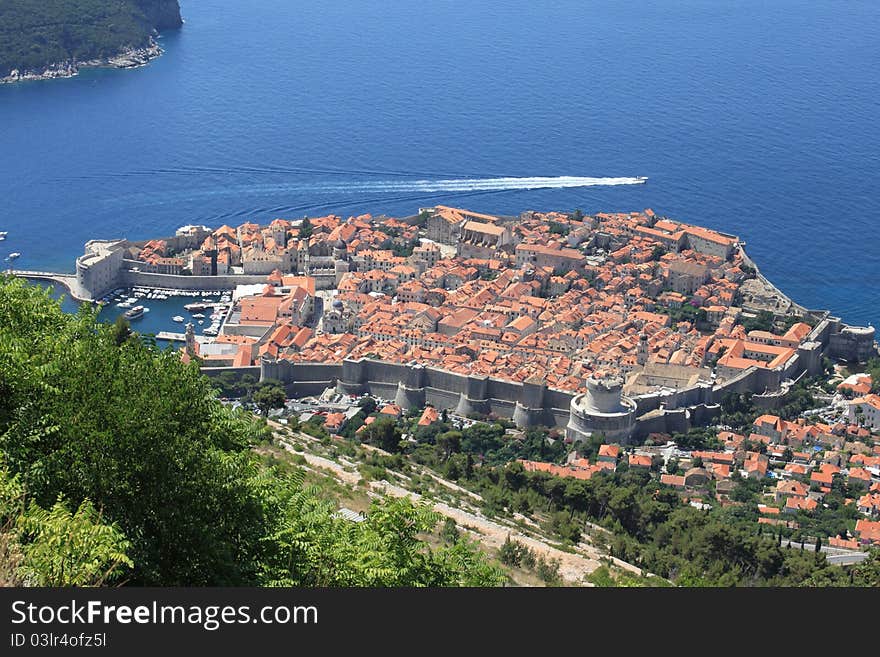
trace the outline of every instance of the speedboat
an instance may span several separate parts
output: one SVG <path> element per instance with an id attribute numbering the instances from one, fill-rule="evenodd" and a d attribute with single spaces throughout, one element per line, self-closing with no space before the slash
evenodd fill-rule
<path id="1" fill-rule="evenodd" d="M 640 184 L 646 183 L 646 182 L 648 179 L 648 177 L 642 176 L 637 176 L 636 179 L 637 183 L 642 183 Z"/>
<path id="2" fill-rule="evenodd" d="M 183 316 L 178 315 L 173 317 L 172 316 L 172 321 L 178 322 L 181 323 L 185 321 Z"/>
<path id="3" fill-rule="evenodd" d="M 21 253 L 15 252 L 11 253 L 10 253 L 6 260 L 14 260 L 21 256 Z"/>

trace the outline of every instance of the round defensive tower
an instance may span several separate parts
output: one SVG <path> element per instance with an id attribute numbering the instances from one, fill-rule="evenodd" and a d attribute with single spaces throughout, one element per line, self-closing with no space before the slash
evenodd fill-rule
<path id="1" fill-rule="evenodd" d="M 598 378 L 590 377 L 586 382 L 587 392 L 573 397 L 570 406 L 570 418 L 566 430 L 566 436 L 573 440 L 585 440 L 594 434 L 600 433 L 610 440 L 625 442 L 630 438 L 635 424 L 637 406 L 635 402 L 622 394 L 623 381 L 619 376 Z"/>

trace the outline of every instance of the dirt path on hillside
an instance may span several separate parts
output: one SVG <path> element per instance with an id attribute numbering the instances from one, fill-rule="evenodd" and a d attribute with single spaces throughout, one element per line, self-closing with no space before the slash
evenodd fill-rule
<path id="1" fill-rule="evenodd" d="M 518 529 L 487 518 L 477 511 L 473 512 L 453 507 L 443 502 L 431 502 L 434 511 L 452 519 L 462 528 L 466 530 L 486 548 L 499 549 L 508 537 L 525 545 L 546 560 L 557 559 L 560 564 L 560 575 L 565 583 L 583 586 L 591 586 L 583 578 L 603 564 L 599 560 L 602 555 L 593 547 L 580 542 L 577 553 L 562 551 L 541 540 L 525 535 Z M 347 471 L 344 466 L 330 459 L 303 451 L 295 451 L 284 438 L 279 436 L 279 443 L 288 451 L 301 455 L 311 467 L 327 471 L 344 483 L 357 485 L 361 478 L 360 473 Z M 395 497 L 407 497 L 415 501 L 422 500 L 423 496 L 383 480 L 368 483 L 374 496 L 389 495 Z M 466 492 L 471 499 L 482 502 L 482 497 L 432 474 L 439 483 Z"/>

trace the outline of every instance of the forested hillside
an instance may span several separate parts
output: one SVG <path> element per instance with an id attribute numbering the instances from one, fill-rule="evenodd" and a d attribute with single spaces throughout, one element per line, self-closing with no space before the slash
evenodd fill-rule
<path id="1" fill-rule="evenodd" d="M 90 585 L 101 584 L 170 585 L 431 586 L 490 585 L 502 583 L 502 574 L 468 541 L 431 548 L 422 538 L 436 528 L 439 518 L 425 507 L 402 500 L 373 503 L 364 522 L 354 523 L 336 516 L 336 507 L 319 488 L 303 486 L 302 472 L 266 464 L 252 448 L 270 439 L 265 424 L 248 414 L 232 412 L 218 400 L 214 389 L 195 363 L 184 364 L 175 350 L 160 351 L 151 340 L 131 333 L 126 324 L 108 325 L 98 321 L 96 312 L 85 305 L 77 315 L 65 315 L 46 290 L 0 274 L 0 585 Z"/>
<path id="2" fill-rule="evenodd" d="M 0 0 L 0 78 L 5 77 L 13 70 L 38 72 L 51 65 L 110 57 L 130 48 L 141 48 L 147 46 L 154 31 L 181 25 L 179 5 L 176 0 L 116 0 L 109 2 L 102 0 Z"/>

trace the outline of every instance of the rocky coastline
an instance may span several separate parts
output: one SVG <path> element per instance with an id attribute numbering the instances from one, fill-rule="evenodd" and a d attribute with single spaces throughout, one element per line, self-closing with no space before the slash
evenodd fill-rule
<path id="1" fill-rule="evenodd" d="M 110 57 L 81 61 L 70 60 L 50 65 L 41 71 L 29 70 L 21 71 L 17 69 L 12 70 L 9 75 L 0 79 L 0 84 L 73 77 L 79 73 L 81 69 L 93 67 L 118 68 L 135 68 L 145 65 L 162 54 L 163 51 L 155 39 L 150 37 L 148 46 L 140 48 L 127 48 Z"/>

